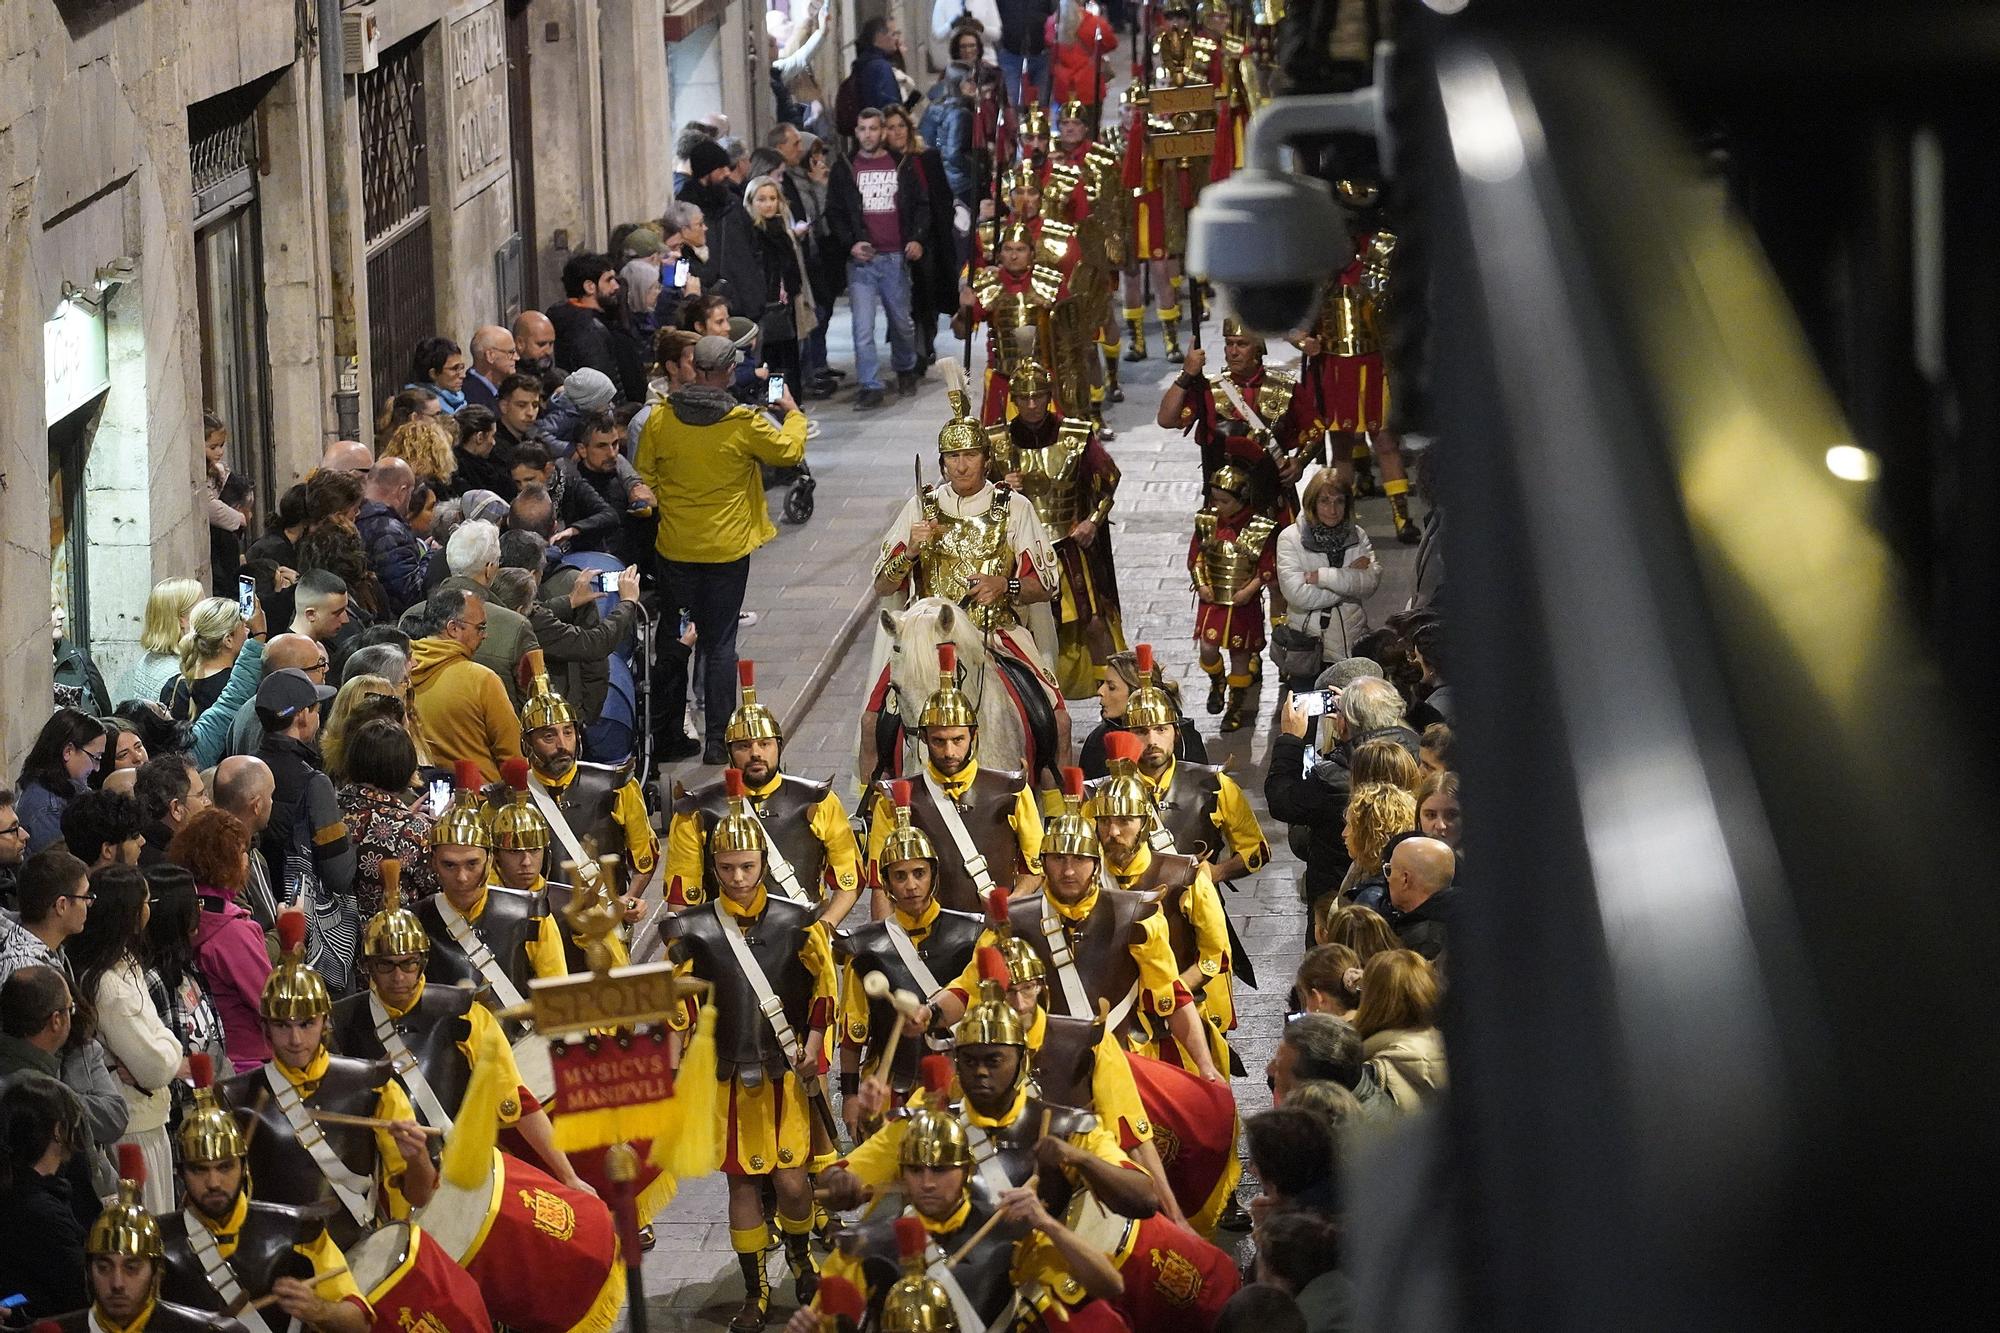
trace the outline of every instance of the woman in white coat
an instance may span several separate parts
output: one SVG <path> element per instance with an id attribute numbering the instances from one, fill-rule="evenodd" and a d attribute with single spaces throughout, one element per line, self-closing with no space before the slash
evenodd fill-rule
<path id="1" fill-rule="evenodd" d="M 1299 519 L 1280 533 L 1275 557 L 1279 584 L 1288 610 L 1287 629 L 1291 634 L 1318 637 L 1320 663 L 1311 671 L 1303 670 L 1303 662 L 1279 663 L 1286 671 L 1286 685 L 1296 690 L 1311 689 L 1320 668 L 1353 654 L 1353 642 L 1369 630 L 1364 601 L 1377 590 L 1381 576 L 1368 535 L 1350 519 L 1348 500 L 1334 469 L 1318 471 L 1305 488 Z"/>

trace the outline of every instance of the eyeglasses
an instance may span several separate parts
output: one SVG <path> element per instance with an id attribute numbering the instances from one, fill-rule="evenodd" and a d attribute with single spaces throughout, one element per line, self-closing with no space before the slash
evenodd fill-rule
<path id="1" fill-rule="evenodd" d="M 308 674 L 325 674 L 330 668 L 330 662 L 328 658 L 322 657 L 311 666 L 305 669 Z"/>
<path id="2" fill-rule="evenodd" d="M 460 626 L 474 631 L 482 638 L 488 633 L 488 623 L 483 621 L 476 624 L 454 617 L 451 622 Z"/>
<path id="3" fill-rule="evenodd" d="M 425 959 L 421 957 L 410 958 L 371 958 L 365 961 L 368 971 L 381 974 L 392 972 L 399 972 L 406 975 L 413 975 L 421 971 L 425 965 Z"/>
<path id="4" fill-rule="evenodd" d="M 87 892 L 78 894 L 69 894 L 57 895 L 62 898 L 67 898 L 74 901 L 89 902 L 93 901 L 97 895 L 93 892 Z"/>
<path id="5" fill-rule="evenodd" d="M 15 824 L 0 830 L 0 836 L 17 836 L 25 839 L 29 834 L 24 826 L 17 821 Z"/>
<path id="6" fill-rule="evenodd" d="M 93 765 L 101 763 L 103 759 L 105 747 L 101 744 L 94 750 L 86 748 L 76 751 L 81 755 L 89 759 Z"/>

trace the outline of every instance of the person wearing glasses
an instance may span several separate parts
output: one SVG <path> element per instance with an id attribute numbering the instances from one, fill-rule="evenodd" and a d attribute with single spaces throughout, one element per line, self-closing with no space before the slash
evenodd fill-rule
<path id="1" fill-rule="evenodd" d="M 0 904 L 13 911 L 16 905 L 16 881 L 29 834 L 21 821 L 17 810 L 15 793 L 9 788 L 0 787 Z"/>
<path id="2" fill-rule="evenodd" d="M 484 783 L 500 781 L 502 762 L 522 756 L 520 722 L 500 675 L 474 658 L 488 634 L 489 607 L 479 594 L 458 586 L 436 590 L 417 613 L 414 627 L 421 635 L 412 644 L 410 675 L 412 708 L 417 726 L 433 755 L 476 763 Z"/>
<path id="3" fill-rule="evenodd" d="M 0 915 L 0 982 L 21 966 L 44 965 L 69 970 L 61 952 L 66 941 L 83 931 L 89 909 L 88 866 L 59 846 L 35 854 L 21 867 L 16 886 L 17 922 Z M 0 842 L 18 842 L 18 834 L 0 837 Z M 0 808 L 0 822 L 10 812 Z"/>
<path id="4" fill-rule="evenodd" d="M 71 708 L 58 708 L 45 723 L 22 764 L 17 785 L 16 813 L 29 832 L 25 854 L 33 855 L 61 838 L 60 817 L 70 800 L 87 789 L 90 776 L 104 759 L 108 738 L 104 725 L 93 716 Z"/>
<path id="5" fill-rule="evenodd" d="M 66 975 L 58 965 L 35 965 L 17 969 L 0 988 L 0 1080 L 9 1079 L 28 1068 L 57 1079 L 73 1094 L 82 1112 L 82 1123 L 66 1146 L 74 1156 L 69 1166 L 78 1199 L 103 1195 L 114 1181 L 109 1151 L 127 1129 L 129 1114 L 119 1083 L 107 1067 L 102 1047 L 93 1039 L 89 1015 L 80 1015 Z"/>

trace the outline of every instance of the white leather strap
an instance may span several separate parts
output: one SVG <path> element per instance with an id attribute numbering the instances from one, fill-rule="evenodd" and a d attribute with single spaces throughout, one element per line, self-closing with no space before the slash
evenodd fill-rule
<path id="1" fill-rule="evenodd" d="M 474 927 L 441 893 L 435 900 L 441 918 L 453 940 L 475 965 L 502 1008 L 513 1009 L 525 1004 L 523 996 Z"/>
<path id="2" fill-rule="evenodd" d="M 189 1245 L 211 1288 L 222 1301 L 225 1308 L 237 1306 L 234 1317 L 253 1333 L 271 1333 L 260 1312 L 252 1308 L 231 1266 L 221 1253 L 214 1236 L 191 1209 L 183 1209 L 183 1223 Z"/>
<path id="3" fill-rule="evenodd" d="M 886 922 L 886 933 L 900 960 L 919 986 L 926 1002 L 931 1001 L 942 988 L 936 978 L 918 952 L 914 942 L 906 931 L 891 917 Z"/>
<path id="4" fill-rule="evenodd" d="M 454 1122 L 427 1080 L 423 1070 L 377 995 L 371 990 L 368 997 L 369 1009 L 375 1032 L 391 1063 L 392 1069 L 409 1094 L 424 1123 L 449 1134 Z"/>
<path id="5" fill-rule="evenodd" d="M 1043 896 L 1040 926 L 1048 948 L 1050 960 L 1055 967 L 1067 1014 L 1074 1017 L 1090 1017 L 1095 1013 L 1076 966 L 1075 958 L 1068 941 L 1063 918 L 1056 912 L 1045 888 Z"/>
<path id="6" fill-rule="evenodd" d="M 723 935 L 739 968 L 749 983 L 764 1015 L 789 1065 L 796 1065 L 801 1049 L 798 1039 L 768 978 L 752 953 L 737 920 L 726 911 L 722 899 L 718 898 L 712 903 L 712 909 L 721 926 Z"/>
<path id="7" fill-rule="evenodd" d="M 979 852 L 960 814 L 956 801 L 947 794 L 926 766 L 922 770 L 923 780 L 967 872 L 983 902 L 994 886 L 986 861 Z"/>
<path id="8" fill-rule="evenodd" d="M 927 1241 L 925 1254 L 926 1274 L 941 1285 L 952 1305 L 960 1330 L 983 1330 L 987 1333 L 997 1333 L 1011 1326 L 1019 1303 L 1019 1292 L 991 1323 L 983 1320 L 946 1260 L 946 1255 L 932 1237 Z"/>
<path id="9" fill-rule="evenodd" d="M 1267 425 L 1255 411 L 1251 408 L 1243 397 L 1229 374 L 1224 373 L 1213 381 L 1242 420 L 1256 433 L 1263 433 L 1269 430 Z"/>
<path id="10" fill-rule="evenodd" d="M 807 895 L 799 881 L 795 870 L 764 823 L 751 802 L 746 799 L 744 808 L 764 836 L 766 847 L 766 865 L 768 873 L 784 896 L 795 902 L 808 906 L 817 906 L 815 900 Z"/>
<path id="11" fill-rule="evenodd" d="M 1000 1162 L 997 1149 L 983 1129 L 969 1120 L 964 1121 L 969 1146 L 977 1172 L 995 1198 L 1013 1187 L 1013 1182 Z"/>
<path id="12" fill-rule="evenodd" d="M 571 828 L 564 813 L 537 774 L 530 771 L 528 788 L 531 798 L 571 861 L 579 867 L 587 863 L 595 865 L 595 858 L 587 854 L 580 840 Z"/>
<path id="13" fill-rule="evenodd" d="M 295 1087 L 273 1061 L 264 1066 L 266 1080 L 275 1101 L 300 1143 L 306 1150 L 356 1224 L 365 1229 L 373 1225 L 375 1218 L 374 1194 L 375 1182 L 352 1171 L 336 1154 Z"/>

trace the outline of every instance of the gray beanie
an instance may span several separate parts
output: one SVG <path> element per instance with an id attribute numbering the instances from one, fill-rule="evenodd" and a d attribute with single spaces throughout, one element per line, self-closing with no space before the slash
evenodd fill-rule
<path id="1" fill-rule="evenodd" d="M 593 411 L 609 407 L 616 397 L 615 387 L 609 377 L 595 369 L 586 367 L 571 372 L 564 381 L 562 391 L 567 400 L 581 411 Z"/>

